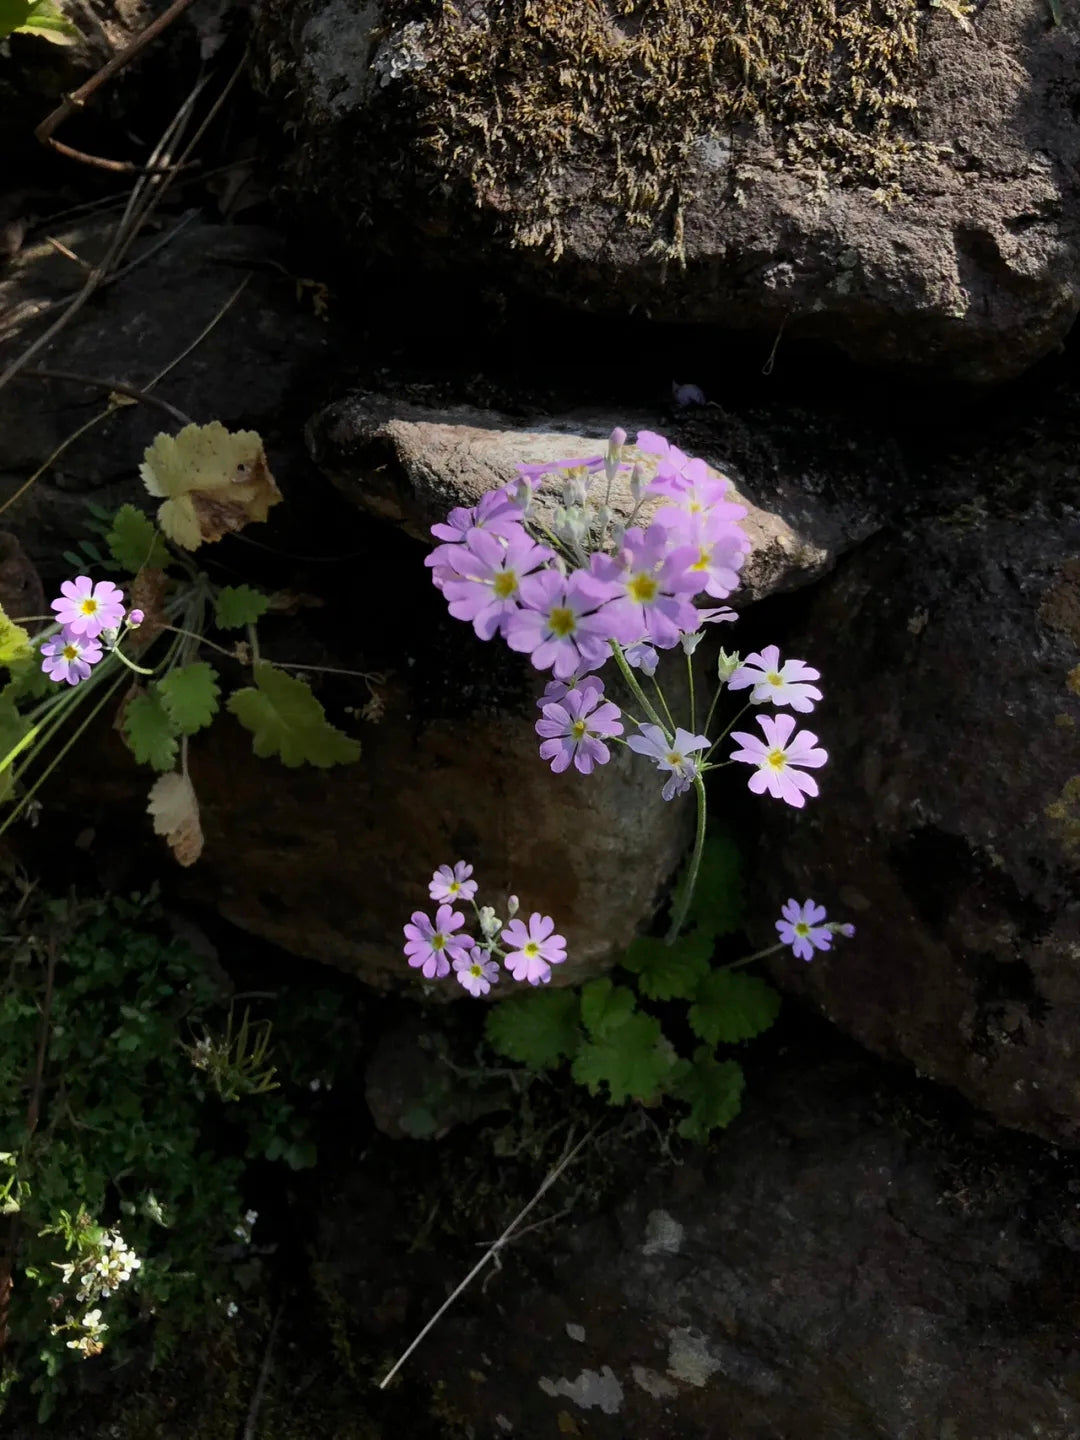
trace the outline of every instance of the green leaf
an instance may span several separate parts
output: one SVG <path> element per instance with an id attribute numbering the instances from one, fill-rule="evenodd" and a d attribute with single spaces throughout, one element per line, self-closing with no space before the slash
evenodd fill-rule
<path id="1" fill-rule="evenodd" d="M 635 997 L 632 991 L 625 987 L 613 985 L 610 979 L 604 978 L 588 982 L 581 989 L 581 1012 L 583 1021 L 592 1039 L 602 1041 L 607 1039 L 626 1022 L 635 1008 Z"/>
<path id="2" fill-rule="evenodd" d="M 171 556 L 163 537 L 148 516 L 131 504 L 124 504 L 116 513 L 105 537 L 106 543 L 113 558 L 123 569 L 134 575 L 143 569 L 164 569 L 170 564 Z"/>
<path id="3" fill-rule="evenodd" d="M 191 735 L 209 724 L 219 709 L 217 677 L 215 670 L 208 663 L 199 661 L 174 669 L 156 684 L 156 688 L 166 712 L 175 729 L 183 734 Z"/>
<path id="4" fill-rule="evenodd" d="M 123 730 L 129 746 L 138 762 L 147 764 L 159 772 L 173 770 L 177 754 L 177 732 L 159 697 L 153 693 L 142 692 L 130 699 L 124 707 Z"/>
<path id="5" fill-rule="evenodd" d="M 770 1027 L 776 1019 L 780 1008 L 780 996 L 774 988 L 761 978 L 730 970 L 712 971 L 702 982 L 697 991 L 696 1002 L 689 1009 L 689 1022 L 695 1034 L 710 1044 L 734 1043 L 754 1037 Z"/>
<path id="6" fill-rule="evenodd" d="M 732 838 L 724 833 L 712 835 L 706 840 L 694 893 L 687 916 L 687 926 L 713 938 L 733 933 L 739 929 L 743 918 L 744 904 L 740 851 Z M 677 904 L 688 878 L 685 869 L 673 896 L 673 906 Z"/>
<path id="7" fill-rule="evenodd" d="M 40 698 L 46 694 L 56 693 L 57 685 L 43 670 L 40 657 L 35 650 L 28 659 L 10 664 L 10 680 L 0 693 L 0 701 L 9 700 L 14 701 L 25 698 Z"/>
<path id="8" fill-rule="evenodd" d="M 601 1084 L 608 1084 L 611 1104 L 621 1104 L 627 1099 L 649 1101 L 658 1094 L 674 1066 L 675 1057 L 670 1045 L 663 1036 L 659 1022 L 652 1017 L 639 1012 L 628 1016 L 605 1040 L 584 1045 L 574 1059 L 572 1067 L 573 1078 L 596 1094 Z"/>
<path id="9" fill-rule="evenodd" d="M 15 664 L 28 660 L 32 655 L 30 637 L 27 631 L 9 618 L 4 610 L 0 606 L 0 664 L 10 668 Z"/>
<path id="10" fill-rule="evenodd" d="M 488 1042 L 497 1053 L 536 1069 L 554 1068 L 564 1058 L 571 1058 L 578 1049 L 581 1037 L 578 1027 L 578 999 L 574 991 L 565 989 L 543 989 L 500 1002 L 489 1010 L 484 1030 Z"/>
<path id="11" fill-rule="evenodd" d="M 291 676 L 261 660 L 254 665 L 255 688 L 245 688 L 230 696 L 227 709 L 254 735 L 253 752 L 261 758 L 276 756 L 287 766 L 296 767 L 306 762 L 321 768 L 355 761 L 360 756 L 360 744 L 327 722 L 323 708 L 306 682 Z"/>
<path id="12" fill-rule="evenodd" d="M 224 587 L 218 592 L 215 608 L 215 624 L 220 629 L 238 629 L 254 623 L 268 610 L 269 597 L 246 584 L 234 587 Z"/>
<path id="13" fill-rule="evenodd" d="M 23 33 L 36 34 L 55 43 L 66 44 L 74 43 L 82 38 L 81 33 L 66 17 L 55 0 L 0 0 L 0 38 L 9 33 Z M 14 17 L 14 23 L 8 24 L 10 17 Z"/>
<path id="14" fill-rule="evenodd" d="M 699 929 L 682 936 L 671 946 L 660 938 L 640 937 L 631 944 L 621 962 L 624 967 L 639 976 L 637 989 L 647 998 L 662 1000 L 693 998 L 702 979 L 708 974 L 714 943 L 711 936 Z"/>
<path id="15" fill-rule="evenodd" d="M 0 697 L 0 766 L 30 730 L 29 721 L 17 711 L 10 699 Z M 12 768 L 8 766 L 0 769 L 0 802 L 7 801 L 13 788 L 14 780 Z"/>
<path id="16" fill-rule="evenodd" d="M 680 1061 L 669 1089 L 674 1096 L 690 1105 L 690 1114 L 679 1123 L 678 1132 L 684 1138 L 701 1143 L 705 1142 L 712 1130 L 726 1127 L 739 1114 L 745 1079 L 741 1066 L 733 1060 L 717 1061 L 709 1046 L 701 1046 L 694 1052 L 693 1061 Z"/>

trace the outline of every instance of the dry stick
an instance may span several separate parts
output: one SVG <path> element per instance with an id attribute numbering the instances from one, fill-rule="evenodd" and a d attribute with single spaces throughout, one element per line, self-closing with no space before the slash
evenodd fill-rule
<path id="1" fill-rule="evenodd" d="M 106 169 L 131 173 L 142 168 L 129 163 L 109 161 L 87 155 L 55 140 L 53 136 L 58 127 L 76 111 L 82 108 L 95 91 L 130 63 L 140 52 L 169 26 L 194 0 L 173 0 L 172 4 L 137 36 L 78 89 L 70 93 L 36 128 L 35 137 L 41 142 L 72 158 Z"/>
<path id="2" fill-rule="evenodd" d="M 246 1420 L 243 1436 L 243 1440 L 256 1440 L 258 1414 L 263 1401 L 269 1374 L 270 1363 L 278 1329 L 285 1307 L 283 1303 L 276 1313 L 268 1339 L 260 1371 Z"/>
<path id="3" fill-rule="evenodd" d="M 550 1171 L 532 1198 L 511 1222 L 499 1237 L 418 1334 L 381 1382 L 378 1389 L 385 1389 L 417 1347 L 490 1260 L 507 1244 L 522 1221 L 580 1153 L 602 1123 L 598 1121 L 573 1148 Z"/>
<path id="4" fill-rule="evenodd" d="M 79 372 L 62 369 L 39 368 L 23 371 L 18 378 L 67 381 L 123 395 L 135 401 L 158 409 L 183 426 L 194 423 L 189 416 L 168 402 L 128 383 L 89 375 Z"/>

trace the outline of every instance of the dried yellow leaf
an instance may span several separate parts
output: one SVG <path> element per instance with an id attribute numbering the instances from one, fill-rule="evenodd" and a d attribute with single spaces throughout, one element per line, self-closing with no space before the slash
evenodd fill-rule
<path id="1" fill-rule="evenodd" d="M 254 431 L 230 432 L 217 420 L 205 426 L 188 425 L 174 437 L 160 433 L 146 452 L 139 472 L 149 493 L 164 500 L 158 511 L 158 523 L 168 538 L 189 551 L 240 530 L 253 521 L 265 521 L 270 507 L 283 498 L 269 469 L 261 437 Z"/>
<path id="2" fill-rule="evenodd" d="M 150 790 L 147 812 L 152 816 L 155 834 L 164 836 L 179 864 L 186 867 L 192 865 L 201 855 L 204 843 L 197 797 L 189 778 L 180 771 L 161 775 Z"/>

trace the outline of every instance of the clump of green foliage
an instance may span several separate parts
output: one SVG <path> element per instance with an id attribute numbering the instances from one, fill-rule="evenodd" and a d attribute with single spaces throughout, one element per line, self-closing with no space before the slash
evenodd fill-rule
<path id="1" fill-rule="evenodd" d="M 246 1162 L 276 1158 L 297 1169 L 314 1163 L 315 1152 L 304 1116 L 292 1098 L 311 1075 L 291 1075 L 290 1064 L 311 1067 L 311 1056 L 299 1053 L 280 1075 L 269 1046 L 269 1026 L 232 1006 L 222 978 L 184 944 L 168 938 L 153 896 L 78 901 L 39 899 L 33 886 L 11 880 L 6 887 L 3 979 L 0 983 L 0 1404 L 20 1377 L 40 1396 L 40 1416 L 47 1417 L 63 1394 L 71 1367 L 107 1348 L 122 1353 L 152 1315 L 155 1356 L 166 1357 L 184 1332 L 228 1325 L 241 1287 L 253 1279 L 252 1215 L 245 1207 Z M 337 996 L 321 996 L 314 1017 L 325 1044 Z"/>
<path id="2" fill-rule="evenodd" d="M 688 913 L 688 928 L 673 945 L 655 937 L 639 937 L 620 961 L 626 984 L 602 977 L 576 989 L 542 989 L 497 1004 L 485 1023 L 488 1042 L 499 1054 L 536 1070 L 553 1069 L 569 1061 L 573 1079 L 594 1093 L 606 1093 L 612 1106 L 634 1101 L 653 1106 L 668 1096 L 686 1107 L 677 1132 L 688 1140 L 704 1142 L 715 1129 L 726 1127 L 739 1112 L 744 1081 L 742 1068 L 729 1049 L 769 1029 L 780 1011 L 780 996 L 764 979 L 712 963 L 718 940 L 739 930 L 743 905 L 738 849 L 728 837 L 714 836 L 706 842 L 700 873 Z M 665 1031 L 665 1023 L 673 1033 L 693 1037 L 684 1055 Z"/>
<path id="3" fill-rule="evenodd" d="M 911 151 L 920 17 L 929 12 L 916 0 L 744 0 L 737 5 L 713 0 L 622 0 L 614 6 L 593 0 L 510 0 L 474 7 L 446 1 L 421 14 L 413 0 L 388 0 L 384 48 L 407 45 L 411 57 L 391 76 L 406 108 L 416 112 L 421 136 L 441 168 L 467 181 L 479 201 L 503 208 L 512 194 L 517 242 L 561 249 L 560 217 L 585 182 L 601 188 L 589 198 L 616 206 L 633 223 L 653 224 L 660 215 L 670 221 L 672 253 L 682 253 L 682 210 L 692 190 L 694 146 L 726 139 L 734 131 L 769 139 L 785 167 L 820 180 L 894 186 L 901 157 Z"/>

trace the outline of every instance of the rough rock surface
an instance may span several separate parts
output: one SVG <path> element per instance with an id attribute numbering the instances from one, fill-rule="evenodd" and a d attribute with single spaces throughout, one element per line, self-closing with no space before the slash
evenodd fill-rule
<path id="1" fill-rule="evenodd" d="M 813 719 L 831 754 L 820 799 L 799 816 L 767 810 L 762 888 L 777 901 L 791 894 L 816 896 L 859 925 L 857 941 L 809 965 L 776 967 L 782 982 L 815 999 L 834 1021 L 866 1044 L 951 1084 L 1003 1122 L 1080 1145 L 1080 691 L 1080 513 L 1076 504 L 1075 465 L 1058 459 L 1056 441 L 997 458 L 1014 487 L 1010 501 L 991 495 L 877 540 L 844 563 L 815 596 L 786 645 L 797 656 L 812 646 L 826 676 L 826 700 Z M 1048 467 L 1057 492 L 1038 477 Z"/>
<path id="2" fill-rule="evenodd" d="M 511 417 L 465 406 L 441 410 L 359 393 L 330 406 L 316 417 L 309 429 L 313 457 L 344 493 L 367 511 L 398 523 L 405 532 L 431 544 L 430 524 L 444 519 L 450 507 L 474 505 L 484 492 L 515 480 L 517 465 L 604 453 L 611 430 L 619 423 L 632 438 L 639 429 L 669 429 L 655 416 L 602 416 L 583 413 L 546 417 L 528 430 Z M 865 497 L 872 487 L 867 482 L 861 495 L 823 491 L 819 477 L 807 472 L 775 472 L 750 493 L 730 463 L 721 439 L 705 448 L 692 450 L 735 480 L 731 498 L 747 506 L 748 514 L 741 523 L 753 545 L 741 572 L 742 583 L 731 603 L 744 606 L 771 593 L 805 586 L 832 567 L 839 555 L 871 535 L 881 524 L 881 504 Z M 618 481 L 611 498 L 612 509 L 625 520 L 634 506 L 626 485 Z"/>
<path id="3" fill-rule="evenodd" d="M 260 71 L 274 107 L 283 185 L 318 206 L 329 236 L 392 256 L 412 288 L 423 271 L 445 272 L 443 286 L 539 294 L 601 314 L 640 309 L 653 317 L 824 338 L 860 358 L 984 381 L 1015 375 L 1058 345 L 1080 307 L 1080 136 L 1073 111 L 1080 21 L 1064 6 L 1056 24 L 1044 0 L 989 0 L 968 10 L 921 7 L 911 0 L 833 8 L 802 0 L 731 7 L 690 3 L 636 7 L 625 23 L 601 19 L 599 7 L 475 3 L 436 15 L 412 0 L 347 5 L 341 0 L 269 0 L 259 22 Z"/>
<path id="4" fill-rule="evenodd" d="M 951 1113 L 942 1098 L 871 1061 L 830 1057 L 800 1043 L 751 1086 L 746 1112 L 707 1154 L 688 1153 L 679 1167 L 640 1162 L 611 1207 L 590 1215 L 583 1200 L 604 1167 L 619 1166 L 619 1141 L 609 1138 L 545 1202 L 558 1219 L 504 1251 L 500 1272 L 464 1293 L 407 1364 L 410 1384 L 428 1380 L 465 1434 L 538 1440 L 562 1433 L 612 1440 L 976 1440 L 1072 1440 L 1080 1430 L 1080 1395 L 1074 1331 L 1080 1259 L 1076 1164 Z M 436 1237 L 433 1256 L 399 1254 L 411 1235 L 381 1199 L 378 1178 L 359 1173 L 328 1208 L 315 1252 L 347 1301 L 364 1348 L 395 1356 L 469 1266 L 476 1251 L 462 1243 L 456 1262 Z M 495 1236 L 517 1208 L 510 1199 L 490 1213 L 483 1236 Z"/>

